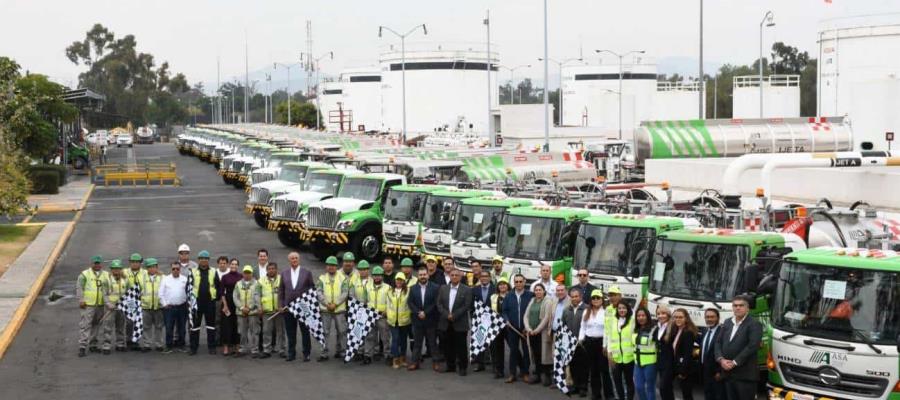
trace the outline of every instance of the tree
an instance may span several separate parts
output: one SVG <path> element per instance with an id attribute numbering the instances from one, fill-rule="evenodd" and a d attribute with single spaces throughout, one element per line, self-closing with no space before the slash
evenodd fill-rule
<path id="1" fill-rule="evenodd" d="M 60 85 L 50 81 L 45 75 L 32 74 L 20 78 L 15 82 L 16 93 L 21 105 L 21 118 L 14 120 L 10 127 L 14 144 L 31 158 L 46 159 L 55 155 L 58 148 L 58 124 L 63 122 L 67 123 L 72 122 L 77 118 L 77 109 L 62 100 L 64 88 Z"/>
<path id="2" fill-rule="evenodd" d="M 795 47 L 786 45 L 782 42 L 775 42 L 772 46 L 772 59 L 776 60 L 773 66 L 774 73 L 781 74 L 791 74 L 796 75 L 801 73 L 811 60 L 807 51 L 801 52 Z"/>
<path id="3" fill-rule="evenodd" d="M 314 104 L 307 102 L 302 103 L 292 100 L 291 105 L 291 124 L 295 126 L 299 124 L 306 127 L 315 127 L 317 110 Z M 277 104 L 275 108 L 275 114 L 277 122 L 281 124 L 287 124 L 288 106 L 287 102 L 284 101 Z"/>
<path id="4" fill-rule="evenodd" d="M 21 102 L 16 93 L 15 85 L 19 78 L 19 65 L 9 58 L 0 57 L 0 214 L 8 217 L 28 209 L 27 198 L 31 186 L 24 172 L 29 160 L 16 146 L 11 134 L 10 126 L 11 118 L 16 118 L 16 114 L 22 111 Z"/>

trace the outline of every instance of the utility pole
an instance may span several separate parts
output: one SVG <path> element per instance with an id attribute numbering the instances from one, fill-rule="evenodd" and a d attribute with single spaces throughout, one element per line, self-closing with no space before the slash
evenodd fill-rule
<path id="1" fill-rule="evenodd" d="M 623 58 L 628 55 L 633 54 L 642 54 L 646 52 L 642 50 L 632 51 L 623 54 L 619 54 L 610 50 L 595 50 L 596 53 L 608 53 L 618 57 L 619 61 L 619 80 L 618 103 L 618 139 L 621 140 L 623 136 L 622 133 L 622 96 L 623 66 Z"/>
<path id="2" fill-rule="evenodd" d="M 544 132 L 545 140 L 543 152 L 549 152 L 549 126 L 550 122 L 548 89 L 549 79 L 549 62 L 548 39 L 548 1 L 544 0 L 543 4 L 544 8 L 543 22 L 544 34 L 544 52 L 543 56 L 544 62 L 544 89 L 543 93 L 544 115 Z"/>
<path id="3" fill-rule="evenodd" d="M 774 20 L 774 13 L 771 11 L 767 11 L 763 19 L 760 23 L 759 57 L 758 61 L 759 85 L 759 118 L 764 118 L 763 81 L 763 31 L 764 27 L 771 27 L 775 25 Z"/>
<path id="4" fill-rule="evenodd" d="M 215 99 L 217 104 L 216 108 L 217 108 L 217 117 L 215 123 L 219 124 L 223 122 L 222 115 L 222 103 L 220 95 L 221 88 L 220 79 L 220 57 L 217 57 L 217 77 L 215 93 L 216 93 Z"/>
<path id="5" fill-rule="evenodd" d="M 551 58 L 550 61 L 558 64 L 559 70 L 559 83 L 558 100 L 558 104 L 559 126 L 563 126 L 563 95 L 562 86 L 563 82 L 562 71 L 563 66 L 568 63 L 574 61 L 583 61 L 583 58 L 572 58 L 561 61 L 556 60 Z M 538 58 L 539 61 L 543 61 L 543 58 Z"/>
<path id="6" fill-rule="evenodd" d="M 321 129 L 320 118 L 320 81 L 319 64 L 320 60 L 327 56 L 333 60 L 333 53 L 334 52 L 330 51 L 317 58 L 313 58 L 312 64 L 316 71 L 315 85 L 316 95 L 316 129 L 317 131 Z M 301 53 L 301 62 L 304 56 Z M 307 57 L 312 59 L 312 54 Z"/>
<path id="7" fill-rule="evenodd" d="M 407 132 L 406 121 L 406 84 L 405 73 L 406 69 L 405 62 L 405 41 L 406 37 L 418 30 L 421 26 L 424 35 L 427 35 L 427 29 L 425 23 L 414 27 L 405 33 L 401 34 L 385 26 L 379 26 L 379 31 L 378 36 L 382 38 L 382 34 L 385 30 L 393 34 L 401 39 L 401 59 L 402 81 L 402 121 L 401 146 L 406 143 Z"/>
<path id="8" fill-rule="evenodd" d="M 249 75 L 248 52 L 248 45 L 247 32 L 245 28 L 245 77 L 244 100 L 244 115 L 243 122 L 248 123 L 250 122 L 249 113 Z"/>
<path id="9" fill-rule="evenodd" d="M 273 70 L 276 69 L 279 65 L 286 69 L 287 69 L 287 76 L 288 80 L 287 85 L 287 97 L 288 109 L 287 122 L 288 126 L 291 126 L 291 106 L 292 100 L 291 91 L 290 70 L 294 67 L 298 67 L 302 65 L 301 63 L 291 64 L 285 64 L 275 62 L 277 63 L 273 63 Z"/>
<path id="10" fill-rule="evenodd" d="M 491 54 L 490 31 L 490 13 L 488 9 L 486 12 L 486 18 L 482 21 L 486 27 L 486 37 L 487 35 L 486 44 L 487 50 L 486 61 L 487 83 L 487 117 L 486 126 L 488 133 L 488 137 L 491 142 L 490 147 L 498 147 L 496 130 L 492 128 L 491 95 L 491 61 L 492 59 Z"/>
<path id="11" fill-rule="evenodd" d="M 313 53 L 312 21 L 307 19 L 306 24 L 306 32 L 307 38 L 306 42 L 307 46 L 306 53 L 311 58 Z M 306 97 L 310 96 L 311 91 L 312 73 L 315 66 L 312 59 L 309 59 L 306 64 L 307 80 L 306 78 L 307 85 Z"/>
<path id="12" fill-rule="evenodd" d="M 699 73 L 698 84 L 700 85 L 698 99 L 699 102 L 698 107 L 698 119 L 705 119 L 704 99 L 705 97 L 705 82 L 703 66 L 703 0 L 700 0 L 699 35 Z"/>

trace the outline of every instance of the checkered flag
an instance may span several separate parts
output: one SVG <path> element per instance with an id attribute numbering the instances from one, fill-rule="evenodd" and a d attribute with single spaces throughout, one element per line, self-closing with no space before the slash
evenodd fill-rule
<path id="1" fill-rule="evenodd" d="M 363 344 L 366 337 L 375 323 L 380 317 L 377 311 L 352 297 L 348 298 L 348 313 L 347 318 L 348 322 L 347 337 L 347 347 L 344 359 L 345 362 L 350 362 L 356 352 Z"/>
<path id="2" fill-rule="evenodd" d="M 554 365 L 553 376 L 556 386 L 565 394 L 569 394 L 569 388 L 566 382 L 566 375 L 565 370 L 571 361 L 578 341 L 576 336 L 572 332 L 566 324 L 562 324 L 557 331 L 554 341 Z"/>
<path id="3" fill-rule="evenodd" d="M 305 324 L 309 328 L 310 332 L 317 342 L 324 346 L 326 341 L 323 325 L 321 320 L 320 307 L 316 294 L 314 290 L 309 290 L 288 305 L 288 311 Z"/>
<path id="4" fill-rule="evenodd" d="M 507 321 L 480 300 L 476 300 L 471 322 L 471 335 L 469 348 L 470 358 L 473 359 L 479 354 L 488 349 L 491 343 L 505 326 Z"/>
<path id="5" fill-rule="evenodd" d="M 186 288 L 187 302 L 189 306 L 188 313 L 188 320 L 189 326 L 192 330 L 194 327 L 194 314 L 198 309 L 196 297 L 194 295 L 194 282 L 193 273 L 188 272 L 187 277 L 187 281 Z"/>
<path id="6" fill-rule="evenodd" d="M 142 336 L 143 330 L 143 316 L 141 304 L 141 287 L 137 284 L 136 284 L 128 288 L 117 304 L 117 310 L 121 311 L 129 320 L 133 322 L 133 327 L 132 342 L 137 343 Z"/>

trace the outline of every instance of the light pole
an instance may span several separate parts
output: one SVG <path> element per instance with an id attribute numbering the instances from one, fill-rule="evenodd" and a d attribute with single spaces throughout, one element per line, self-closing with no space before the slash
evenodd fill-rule
<path id="1" fill-rule="evenodd" d="M 487 120 L 486 125 L 489 139 L 491 142 L 490 147 L 497 147 L 497 139 L 495 130 L 491 128 L 492 117 L 491 106 L 491 67 L 490 27 L 490 14 L 488 9 L 486 12 L 486 16 L 483 22 L 486 27 L 486 61 L 487 83 Z"/>
<path id="2" fill-rule="evenodd" d="M 393 34 L 401 39 L 401 58 L 402 80 L 402 122 L 401 145 L 405 144 L 407 132 L 406 119 L 406 100 L 405 59 L 405 41 L 406 37 L 418 30 L 421 26 L 424 35 L 427 35 L 427 29 L 425 23 L 414 27 L 404 34 L 401 34 L 385 26 L 379 26 L 378 38 L 381 38 L 383 33 L 385 30 Z"/>
<path id="3" fill-rule="evenodd" d="M 270 86 L 271 78 L 271 74 L 266 73 L 266 94 L 264 97 L 264 120 L 266 124 L 271 123 L 269 111 L 270 99 L 271 91 Z"/>
<path id="4" fill-rule="evenodd" d="M 610 50 L 595 50 L 595 52 L 599 54 L 604 53 L 608 53 L 613 55 L 619 58 L 619 79 L 618 102 L 618 139 L 621 140 L 622 138 L 622 92 L 623 70 L 623 61 L 624 57 L 633 54 L 642 54 L 646 52 L 642 50 L 629 51 L 623 54 L 619 54 Z"/>
<path id="5" fill-rule="evenodd" d="M 584 61 L 580 58 L 572 58 L 561 61 L 558 61 L 552 58 L 548 60 L 557 64 L 559 68 L 559 89 L 558 96 L 559 126 L 563 126 L 563 111 L 562 88 L 562 67 L 566 64 L 573 61 Z M 538 61 L 543 61 L 543 58 L 538 58 Z"/>
<path id="6" fill-rule="evenodd" d="M 774 18 L 774 13 L 771 11 L 767 11 L 760 23 L 759 57 L 758 61 L 759 79 L 759 98 L 760 96 L 759 118 L 764 118 L 763 84 L 763 29 L 766 27 L 772 27 L 775 25 Z"/>
<path id="7" fill-rule="evenodd" d="M 703 0 L 699 0 L 699 13 L 700 11 L 699 20 L 699 68 L 698 83 L 700 86 L 698 90 L 698 98 L 699 102 L 698 107 L 698 119 L 705 119 L 704 104 L 705 93 L 704 84 L 705 82 L 703 66 Z"/>
<path id="8" fill-rule="evenodd" d="M 549 98 L 548 93 L 549 69 L 548 58 L 549 60 L 548 41 L 548 1 L 544 0 L 543 8 L 544 52 L 543 56 L 544 82 L 543 100 L 544 108 L 544 133 L 545 139 L 544 148 L 544 152 L 549 152 Z"/>
<path id="9" fill-rule="evenodd" d="M 529 68 L 532 66 L 529 64 L 525 65 L 520 65 L 513 67 L 508 67 L 500 65 L 499 68 L 506 69 L 510 71 L 510 104 L 515 104 L 515 98 L 513 86 L 514 80 L 514 74 L 515 70 L 522 68 Z M 521 103 L 521 98 L 520 101 Z"/>
<path id="10" fill-rule="evenodd" d="M 302 65 L 301 63 L 290 64 L 286 64 L 275 62 L 273 65 L 273 70 L 276 69 L 279 65 L 286 69 L 287 69 L 287 76 L 288 80 L 287 85 L 287 100 L 288 106 L 287 125 L 291 127 L 291 105 L 292 99 L 290 82 L 290 70 L 294 67 L 298 67 Z"/>
<path id="11" fill-rule="evenodd" d="M 319 64 L 320 60 L 326 57 L 326 56 L 333 60 L 333 51 L 328 52 L 323 54 L 317 58 L 311 58 L 316 71 L 316 131 L 320 130 L 320 100 L 320 85 Z M 301 54 L 301 62 L 303 59 L 303 54 Z"/>

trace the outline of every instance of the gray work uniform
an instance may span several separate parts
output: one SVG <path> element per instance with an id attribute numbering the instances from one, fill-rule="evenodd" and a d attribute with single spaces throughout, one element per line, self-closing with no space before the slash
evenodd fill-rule
<path id="1" fill-rule="evenodd" d="M 346 332 L 347 328 L 346 313 L 346 304 L 349 294 L 349 284 L 346 280 L 341 283 L 338 293 L 334 303 L 339 306 L 343 305 L 344 311 L 328 311 L 325 306 L 326 300 L 324 285 L 336 286 L 337 274 L 331 276 L 327 273 L 319 277 L 316 283 L 316 291 L 318 299 L 320 303 L 320 311 L 325 339 L 325 343 L 321 349 L 321 356 L 328 356 L 328 338 L 333 326 L 335 331 L 335 349 L 337 353 L 341 353 L 346 347 Z"/>
<path id="2" fill-rule="evenodd" d="M 237 316 L 238 330 L 240 337 L 240 352 L 245 354 L 249 352 L 256 354 L 258 353 L 260 324 L 259 315 L 261 311 L 259 286 L 256 280 L 253 279 L 249 281 L 242 280 L 236 284 L 233 295 Z M 242 311 L 244 307 L 250 309 L 246 317 Z"/>

